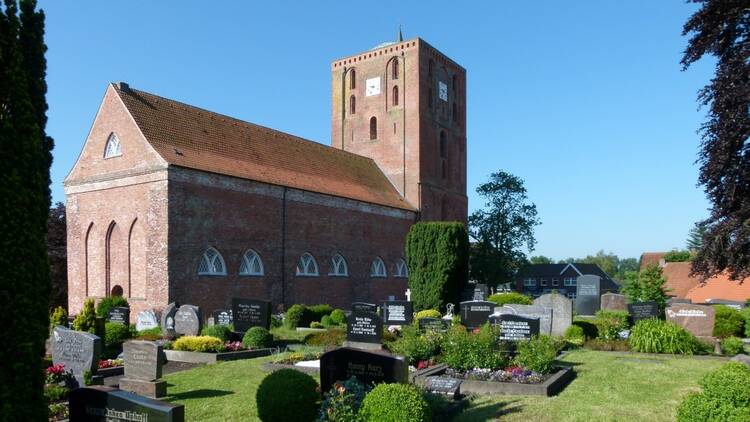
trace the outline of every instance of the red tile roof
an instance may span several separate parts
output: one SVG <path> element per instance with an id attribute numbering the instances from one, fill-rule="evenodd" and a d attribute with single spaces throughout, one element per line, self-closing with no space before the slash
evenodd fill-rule
<path id="1" fill-rule="evenodd" d="M 694 287 L 687 293 L 686 298 L 690 299 L 693 303 L 703 303 L 712 299 L 717 299 L 744 302 L 750 298 L 750 277 L 743 280 L 730 280 L 726 274 L 721 274 L 708 279 L 705 283 L 700 284 Z"/>
<path id="2" fill-rule="evenodd" d="M 642 270 L 649 265 L 654 264 L 659 264 L 661 259 L 667 254 L 664 252 L 646 252 L 641 255 L 640 269 Z"/>
<path id="3" fill-rule="evenodd" d="M 169 164 L 209 172 L 331 195 L 400 209 L 415 210 L 399 193 L 372 159 L 364 157 L 261 126 L 239 120 L 131 88 L 122 89 L 118 84 L 112 84 L 150 144 Z"/>
<path id="4" fill-rule="evenodd" d="M 663 275 L 667 281 L 666 285 L 668 290 L 667 292 L 670 296 L 674 296 L 680 298 L 685 298 L 689 291 L 701 283 L 701 279 L 690 275 L 692 262 L 667 262 L 662 269 Z"/>

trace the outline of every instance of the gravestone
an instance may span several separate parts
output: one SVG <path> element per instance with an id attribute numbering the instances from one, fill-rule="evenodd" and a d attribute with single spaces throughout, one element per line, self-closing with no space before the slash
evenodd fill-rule
<path id="1" fill-rule="evenodd" d="M 485 284 L 481 284 L 479 283 L 474 286 L 473 293 L 472 297 L 474 301 L 484 301 L 487 299 L 489 291 L 488 286 Z"/>
<path id="2" fill-rule="evenodd" d="M 488 321 L 488 317 L 494 312 L 495 305 L 493 302 L 483 301 L 466 301 L 460 303 L 460 314 L 462 323 L 468 328 L 475 328 L 479 327 Z"/>
<path id="3" fill-rule="evenodd" d="M 490 317 L 490 323 L 494 326 L 500 328 L 499 340 L 515 341 L 524 340 L 529 340 L 534 336 L 538 336 L 540 331 L 540 323 L 538 318 L 530 318 L 513 314 L 501 314 L 499 315 L 494 315 Z"/>
<path id="4" fill-rule="evenodd" d="M 382 314 L 383 325 L 408 325 L 412 323 L 413 319 L 413 309 L 412 302 L 406 301 L 394 301 L 387 301 L 383 302 L 381 316 Z"/>
<path id="5" fill-rule="evenodd" d="M 594 315 L 600 308 L 600 293 L 601 277 L 594 275 L 583 275 L 578 277 L 575 304 L 577 315 Z"/>
<path id="6" fill-rule="evenodd" d="M 607 292 L 601 295 L 601 310 L 618 311 L 628 311 L 626 296 L 620 294 Z"/>
<path id="7" fill-rule="evenodd" d="M 552 293 L 542 295 L 534 300 L 534 304 L 540 306 L 551 309 L 552 311 L 552 315 L 551 334 L 557 336 L 563 336 L 568 327 L 572 325 L 573 309 L 573 301 L 561 294 Z"/>
<path id="8" fill-rule="evenodd" d="M 120 381 L 119 386 L 121 390 L 130 391 L 145 396 L 153 398 L 158 398 L 166 395 L 166 381 L 161 380 L 163 359 L 162 358 L 163 353 L 162 346 L 155 342 L 134 340 L 123 343 L 124 376 Z"/>
<path id="9" fill-rule="evenodd" d="M 136 321 L 136 330 L 139 331 L 156 328 L 160 326 L 155 311 L 148 309 L 150 310 L 145 310 L 137 314 Z"/>
<path id="10" fill-rule="evenodd" d="M 108 319 L 107 317 L 108 322 L 115 323 L 123 325 L 129 325 L 130 315 L 130 307 L 112 307 L 108 312 Z"/>
<path id="11" fill-rule="evenodd" d="M 536 305 L 507 304 L 503 306 L 495 309 L 495 314 L 513 314 L 531 318 L 539 318 L 540 333 L 549 335 L 551 334 L 553 318 L 554 315 L 552 309 L 544 306 Z"/>
<path id="12" fill-rule="evenodd" d="M 354 376 L 362 383 L 369 386 L 381 383 L 408 383 L 408 365 L 404 357 L 372 352 L 347 347 L 343 347 L 324 353 L 320 359 L 320 376 L 322 393 L 327 391 L 338 381 L 344 381 Z"/>
<path id="13" fill-rule="evenodd" d="M 713 305 L 724 305 L 734 309 L 740 311 L 746 307 L 746 302 L 733 301 L 729 300 L 719 299 L 709 299 L 706 303 Z"/>
<path id="14" fill-rule="evenodd" d="M 181 305 L 174 316 L 174 330 L 177 334 L 194 336 L 199 334 L 201 330 L 201 320 L 199 307 L 192 305 Z"/>
<path id="15" fill-rule="evenodd" d="M 454 378 L 446 377 L 430 376 L 426 378 L 424 386 L 425 390 L 431 393 L 445 395 L 455 400 L 459 398 L 460 394 L 460 386 L 463 380 Z"/>
<path id="16" fill-rule="evenodd" d="M 362 311 L 366 312 L 370 312 L 377 313 L 377 305 L 369 303 L 361 302 L 356 302 L 352 303 L 352 312 Z"/>
<path id="17" fill-rule="evenodd" d="M 638 302 L 632 303 L 628 305 L 628 311 L 634 323 L 643 319 L 652 318 L 656 318 L 660 317 L 659 307 L 657 303 L 653 301 L 646 301 L 644 302 Z"/>
<path id="18" fill-rule="evenodd" d="M 69 420 L 79 422 L 141 421 L 146 422 L 184 422 L 184 405 L 170 403 L 143 397 L 133 393 L 103 386 L 78 388 L 69 393 Z"/>
<path id="19" fill-rule="evenodd" d="M 440 318 L 425 317 L 418 320 L 419 329 L 424 332 L 429 332 L 429 331 L 441 333 L 447 332 L 450 325 L 450 322 Z"/>
<path id="20" fill-rule="evenodd" d="M 259 326 L 270 330 L 271 312 L 271 302 L 262 300 L 236 298 L 232 298 L 232 315 L 235 331 L 243 333 L 252 327 Z"/>
<path id="21" fill-rule="evenodd" d="M 697 337 L 712 337 L 715 318 L 715 309 L 711 306 L 676 303 L 670 306 L 666 310 L 666 319 L 681 326 Z"/>
<path id="22" fill-rule="evenodd" d="M 96 374 L 98 362 L 102 349 L 102 340 L 97 336 L 91 333 L 71 330 L 62 326 L 58 326 L 53 329 L 52 344 L 52 356 L 54 364 L 63 364 L 66 370 L 71 372 L 80 386 L 84 386 L 84 372 L 88 371 L 92 374 Z"/>
<path id="23" fill-rule="evenodd" d="M 350 314 L 347 318 L 347 345 L 358 348 L 371 349 L 382 349 L 381 341 L 383 326 L 381 318 L 375 312 L 355 311 Z"/>
<path id="24" fill-rule="evenodd" d="M 232 310 L 222 309 L 212 311 L 212 315 L 215 325 L 222 325 L 226 326 L 233 323 L 233 319 Z"/>
<path id="25" fill-rule="evenodd" d="M 163 334 L 165 338 L 170 339 L 176 337 L 175 326 L 175 315 L 178 309 L 178 308 L 175 302 L 169 304 L 162 310 L 161 319 L 161 325 Z"/>

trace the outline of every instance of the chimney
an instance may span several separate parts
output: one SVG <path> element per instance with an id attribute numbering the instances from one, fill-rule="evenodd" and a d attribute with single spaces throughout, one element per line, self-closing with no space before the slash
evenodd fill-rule
<path id="1" fill-rule="evenodd" d="M 664 258 L 660 258 L 659 261 L 659 265 L 662 269 L 663 268 L 666 266 L 666 260 Z"/>
<path id="2" fill-rule="evenodd" d="M 118 82 L 118 86 L 120 90 L 125 92 L 129 90 L 129 85 L 125 82 Z"/>

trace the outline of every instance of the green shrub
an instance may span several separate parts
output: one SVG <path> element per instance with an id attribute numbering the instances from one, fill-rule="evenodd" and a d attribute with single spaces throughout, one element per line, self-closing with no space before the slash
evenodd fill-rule
<path id="1" fill-rule="evenodd" d="M 101 300 L 96 307 L 96 316 L 108 318 L 109 314 L 109 310 L 114 307 L 129 307 L 127 300 L 121 296 L 108 296 L 101 299 Z"/>
<path id="2" fill-rule="evenodd" d="M 748 303 L 747 307 L 743 308 L 740 312 L 744 319 L 744 337 L 749 338 L 750 338 L 750 303 Z M 750 299 L 748 299 L 748 302 L 750 302 Z"/>
<path id="3" fill-rule="evenodd" d="M 740 353 L 744 350 L 744 345 L 741 339 L 733 336 L 725 338 L 721 342 L 721 349 L 723 354 L 732 356 Z"/>
<path id="4" fill-rule="evenodd" d="M 388 345 L 393 354 L 405 356 L 409 364 L 415 365 L 418 361 L 428 360 L 436 356 L 440 350 L 441 335 L 433 332 L 421 333 L 417 325 L 402 326 L 401 336 Z"/>
<path id="5" fill-rule="evenodd" d="M 498 306 L 502 306 L 506 304 L 512 304 L 533 305 L 533 300 L 529 297 L 523 294 L 516 292 L 507 292 L 505 293 L 496 293 L 488 297 L 488 301 L 494 302 Z"/>
<path id="6" fill-rule="evenodd" d="M 331 318 L 330 315 L 326 315 L 321 318 L 320 325 L 325 328 L 332 327 L 330 326 L 335 325 L 331 322 Z"/>
<path id="7" fill-rule="evenodd" d="M 44 395 L 48 403 L 52 403 L 60 401 L 68 397 L 69 389 L 65 386 L 53 384 L 49 384 L 44 386 Z"/>
<path id="8" fill-rule="evenodd" d="M 327 304 L 317 304 L 319 305 L 308 306 L 306 316 L 309 320 L 309 322 L 316 321 L 320 322 L 323 317 L 329 315 L 333 312 L 333 308 Z"/>
<path id="9" fill-rule="evenodd" d="M 700 384 L 703 389 L 703 393 L 708 397 L 726 402 L 738 407 L 750 407 L 750 367 L 740 362 L 729 362 L 714 370 L 705 375 Z"/>
<path id="10" fill-rule="evenodd" d="M 723 422 L 727 421 L 736 422 L 750 422 L 750 412 L 745 408 L 740 408 L 718 400 L 709 398 L 701 393 L 691 393 L 682 401 L 677 410 L 677 422 Z"/>
<path id="11" fill-rule="evenodd" d="M 405 384 L 379 384 L 365 396 L 360 411 L 360 415 L 364 421 L 381 422 L 428 422 L 432 420 L 429 406 L 419 391 L 414 386 Z"/>
<path id="12" fill-rule="evenodd" d="M 219 339 L 223 342 L 227 342 L 231 337 L 232 333 L 229 327 L 225 325 L 214 325 L 212 326 L 207 326 L 202 329 L 200 334 L 203 336 L 211 336 Z"/>
<path id="13" fill-rule="evenodd" d="M 105 335 L 104 344 L 108 347 L 113 347 L 111 346 L 119 347 L 123 342 L 132 337 L 132 330 L 130 326 L 122 324 L 107 322 L 105 325 Z"/>
<path id="14" fill-rule="evenodd" d="M 281 316 L 277 315 L 271 315 L 270 324 L 271 329 L 275 328 L 279 328 L 283 326 L 283 320 Z"/>
<path id="15" fill-rule="evenodd" d="M 690 251 L 686 250 L 673 250 L 666 253 L 663 258 L 667 262 L 684 262 L 692 260 L 692 255 Z"/>
<path id="16" fill-rule="evenodd" d="M 326 327 L 322 324 L 323 323 L 317 321 L 314 321 L 310 323 L 310 328 L 317 329 L 321 329 Z"/>
<path id="17" fill-rule="evenodd" d="M 554 362 L 558 352 L 559 351 L 555 342 L 550 336 L 544 334 L 527 341 L 522 341 L 517 344 L 517 353 L 514 359 L 515 364 L 525 369 L 530 370 L 544 374 L 550 373 Z"/>
<path id="18" fill-rule="evenodd" d="M 79 331 L 84 331 L 93 333 L 95 329 L 96 319 L 95 307 L 93 299 L 86 299 L 82 310 L 75 318 L 73 322 L 73 329 Z"/>
<path id="19" fill-rule="evenodd" d="M 290 329 L 295 329 L 300 326 L 306 310 L 306 305 L 296 304 L 290 307 L 286 312 L 284 316 L 284 326 Z"/>
<path id="20" fill-rule="evenodd" d="M 337 325 L 341 325 L 346 323 L 346 315 L 344 311 L 340 309 L 336 309 L 330 313 L 330 320 L 332 324 Z"/>
<path id="21" fill-rule="evenodd" d="M 358 381 L 356 377 L 352 376 L 349 380 L 335 383 L 333 387 L 325 394 L 318 413 L 318 422 L 356 422 L 360 421 L 358 414 L 360 408 L 363 400 L 367 392 L 367 388 L 363 384 Z"/>
<path id="22" fill-rule="evenodd" d="M 411 298 L 415 310 L 432 309 L 440 309 L 446 303 L 458 303 L 460 292 L 463 287 L 467 285 L 469 248 L 468 235 L 465 225 L 457 222 L 420 222 L 411 226 L 406 239 L 406 252 L 409 278 L 408 283 L 411 293 Z"/>
<path id="23" fill-rule="evenodd" d="M 311 376 L 293 369 L 281 369 L 266 376 L 260 384 L 256 393 L 256 403 L 258 416 L 262 422 L 278 422 L 297 421 L 304 422 L 313 421 L 317 415 L 319 396 L 317 390 L 318 384 Z"/>
<path id="24" fill-rule="evenodd" d="M 417 312 L 413 318 L 417 321 L 423 318 L 441 318 L 441 315 L 439 311 L 432 309 L 428 309 Z"/>
<path id="25" fill-rule="evenodd" d="M 154 341 L 162 339 L 162 332 L 161 327 L 154 327 L 154 328 L 138 331 L 135 336 L 135 339 L 140 340 Z"/>
<path id="26" fill-rule="evenodd" d="M 174 350 L 200 352 L 219 352 L 223 350 L 224 342 L 217 338 L 212 336 L 182 336 L 173 342 L 171 346 Z"/>
<path id="27" fill-rule="evenodd" d="M 315 346 L 321 346 L 325 347 L 330 346 L 341 346 L 346 338 L 346 332 L 342 329 L 332 328 L 334 329 L 329 329 L 323 332 L 311 333 L 306 336 L 304 340 L 306 345 Z"/>
<path id="28" fill-rule="evenodd" d="M 715 321 L 713 331 L 713 336 L 720 338 L 724 338 L 732 336 L 742 336 L 744 329 L 745 319 L 739 311 L 725 305 L 717 305 L 715 308 Z"/>
<path id="29" fill-rule="evenodd" d="M 580 327 L 583 331 L 585 339 L 593 339 L 598 337 L 599 335 L 597 326 L 592 322 L 588 320 L 580 319 L 572 321 L 572 325 Z"/>
<path id="30" fill-rule="evenodd" d="M 61 326 L 68 327 L 68 315 L 66 310 L 61 306 L 57 306 L 54 310 L 50 315 L 50 330 L 57 326 Z"/>
<path id="31" fill-rule="evenodd" d="M 565 340 L 572 344 L 578 345 L 582 345 L 586 339 L 583 328 L 578 325 L 571 325 L 565 330 L 564 335 Z"/>
<path id="32" fill-rule="evenodd" d="M 507 366 L 507 359 L 499 350 L 497 332 L 486 323 L 477 334 L 468 333 L 464 326 L 454 326 L 445 335 L 441 345 L 443 351 L 441 360 L 450 367 L 459 370 L 467 370 L 475 368 L 498 369 Z"/>
<path id="33" fill-rule="evenodd" d="M 694 354 L 700 351 L 702 348 L 695 337 L 681 327 L 673 323 L 654 318 L 650 318 L 638 321 L 631 331 L 629 339 L 629 343 L 631 348 L 636 351 L 647 353 L 688 354 Z"/>
<path id="34" fill-rule="evenodd" d="M 623 311 L 615 311 L 601 310 L 596 312 L 596 316 L 594 323 L 597 328 L 599 338 L 606 340 L 614 340 L 619 338 L 619 332 L 628 328 L 628 313 Z"/>
<path id="35" fill-rule="evenodd" d="M 273 342 L 273 336 L 268 330 L 263 327 L 252 327 L 247 331 L 243 337 L 242 344 L 247 348 L 259 349 L 260 348 L 267 348 L 271 346 Z"/>

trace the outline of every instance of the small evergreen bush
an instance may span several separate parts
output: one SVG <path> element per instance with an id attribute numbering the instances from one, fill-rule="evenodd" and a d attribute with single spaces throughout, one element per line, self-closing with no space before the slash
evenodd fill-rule
<path id="1" fill-rule="evenodd" d="M 96 307 L 96 316 L 107 318 L 109 317 L 109 310 L 114 307 L 129 307 L 127 300 L 121 296 L 108 296 L 101 299 L 101 300 Z"/>
<path id="2" fill-rule="evenodd" d="M 319 395 L 317 391 L 318 383 L 309 375 L 293 369 L 281 369 L 266 376 L 260 384 L 256 393 L 256 403 L 259 419 L 264 422 L 286 422 L 290 421 L 309 422 L 315 419 L 318 409 Z"/>
<path id="3" fill-rule="evenodd" d="M 122 324 L 107 322 L 105 325 L 105 333 L 104 344 L 108 347 L 119 347 L 123 342 L 132 337 L 132 330 L 130 326 Z"/>
<path id="4" fill-rule="evenodd" d="M 725 338 L 721 342 L 721 349 L 723 354 L 733 356 L 738 354 L 742 352 L 744 348 L 744 345 L 741 339 L 733 336 Z"/>
<path id="5" fill-rule="evenodd" d="M 572 344 L 580 346 L 584 343 L 586 339 L 583 328 L 578 325 L 571 325 L 565 330 L 564 335 L 565 340 Z"/>
<path id="6" fill-rule="evenodd" d="M 360 408 L 368 389 L 353 376 L 349 380 L 335 383 L 331 389 L 324 396 L 318 414 L 317 422 L 355 422 L 360 421 L 358 414 Z"/>
<path id="7" fill-rule="evenodd" d="M 512 304 L 533 305 L 533 300 L 529 297 L 523 294 L 516 292 L 506 292 L 504 293 L 496 293 L 488 297 L 488 301 L 494 302 L 498 306 L 502 306 L 506 304 Z"/>
<path id="8" fill-rule="evenodd" d="M 219 352 L 223 350 L 224 342 L 217 338 L 212 336 L 182 336 L 173 342 L 171 346 L 173 350 L 200 352 Z"/>
<path id="9" fill-rule="evenodd" d="M 572 325 L 580 327 L 583 330 L 585 339 L 596 339 L 599 335 L 597 326 L 592 322 L 588 320 L 578 319 L 572 322 Z"/>
<path id="10" fill-rule="evenodd" d="M 321 346 L 325 347 L 330 346 L 341 346 L 346 338 L 346 333 L 344 329 L 332 328 L 334 329 L 329 329 L 323 332 L 312 333 L 307 335 L 304 341 L 306 345 L 315 346 Z"/>
<path id="11" fill-rule="evenodd" d="M 744 319 L 744 337 L 746 338 L 750 338 L 750 299 L 748 299 L 748 303 L 747 307 L 743 308 L 740 312 Z"/>
<path id="12" fill-rule="evenodd" d="M 341 325 L 346 323 L 346 315 L 344 311 L 340 309 L 336 309 L 330 313 L 330 320 L 332 324 L 337 325 Z"/>
<path id="13" fill-rule="evenodd" d="M 720 338 L 726 338 L 732 336 L 742 336 L 744 329 L 745 319 L 739 311 L 725 305 L 717 305 L 715 308 L 715 321 L 713 331 L 713 336 Z"/>
<path id="14" fill-rule="evenodd" d="M 388 345 L 393 354 L 405 356 L 409 364 L 415 365 L 420 361 L 428 360 L 439 354 L 440 350 L 441 335 L 433 332 L 422 333 L 419 329 L 416 324 L 402 327 L 401 336 Z"/>
<path id="15" fill-rule="evenodd" d="M 474 368 L 493 369 L 504 368 L 507 364 L 507 359 L 499 350 L 497 332 L 486 323 L 477 334 L 468 333 L 464 326 L 454 326 L 446 333 L 442 343 L 442 362 L 454 369 L 467 371 Z"/>
<path id="16" fill-rule="evenodd" d="M 593 323 L 596 325 L 598 333 L 598 338 L 605 340 L 614 340 L 619 338 L 619 332 L 628 328 L 628 313 L 623 311 L 615 311 L 601 310 L 596 312 L 596 317 Z"/>
<path id="17" fill-rule="evenodd" d="M 314 321 L 318 321 L 320 322 L 323 317 L 329 315 L 333 312 L 333 308 L 327 304 L 319 304 L 307 307 L 308 311 L 306 315 L 310 322 Z"/>
<path id="18" fill-rule="evenodd" d="M 203 336 L 211 336 L 222 340 L 222 342 L 226 342 L 230 340 L 232 332 L 228 326 L 224 325 L 214 325 L 212 326 L 207 326 L 202 329 L 200 334 Z"/>
<path id="19" fill-rule="evenodd" d="M 58 306 L 53 311 L 50 316 L 50 330 L 57 326 L 61 326 L 68 327 L 68 315 L 66 310 L 62 306 Z"/>
<path id="20" fill-rule="evenodd" d="M 330 326 L 335 325 L 331 322 L 331 318 L 330 315 L 326 315 L 321 318 L 320 325 L 325 328 L 332 327 Z"/>
<path id="21" fill-rule="evenodd" d="M 428 309 L 417 312 L 413 318 L 417 321 L 423 318 L 441 318 L 441 315 L 439 311 L 432 309 Z"/>
<path id="22" fill-rule="evenodd" d="M 284 326 L 290 329 L 295 329 L 300 326 L 306 310 L 306 306 L 301 304 L 293 304 L 286 312 L 284 318 Z"/>
<path id="23" fill-rule="evenodd" d="M 679 326 L 673 323 L 654 318 L 650 318 L 638 321 L 631 331 L 629 339 L 629 343 L 631 348 L 636 351 L 646 353 L 689 354 L 694 354 L 700 352 L 702 347 L 694 336 Z"/>
<path id="24" fill-rule="evenodd" d="M 705 375 L 700 384 L 703 389 L 703 393 L 694 393 L 685 398 L 679 407 L 677 413 L 677 422 L 720 421 L 750 421 L 750 369 L 744 364 L 737 362 L 730 362 Z"/>
<path id="25" fill-rule="evenodd" d="M 269 331 L 263 327 L 252 327 L 247 331 L 243 337 L 242 343 L 243 347 L 256 349 L 261 348 L 266 348 L 270 347 L 273 342 L 273 337 Z"/>
<path id="26" fill-rule="evenodd" d="M 541 335 L 527 341 L 522 341 L 517 344 L 517 353 L 514 359 L 515 364 L 525 369 L 530 370 L 544 374 L 551 373 L 558 351 L 557 345 L 550 335 Z"/>
<path id="27" fill-rule="evenodd" d="M 429 406 L 419 390 L 409 384 L 379 384 L 365 396 L 360 411 L 360 417 L 366 422 L 430 422 L 432 418 Z"/>
<path id="28" fill-rule="evenodd" d="M 701 393 L 691 393 L 682 401 L 677 410 L 677 422 L 750 422 L 750 413 L 748 409 L 736 407 L 718 400 L 709 398 Z"/>
<path id="29" fill-rule="evenodd" d="M 317 321 L 314 321 L 310 323 L 310 328 L 317 329 L 321 329 L 326 327 L 322 324 L 323 323 Z"/>
<path id="30" fill-rule="evenodd" d="M 89 332 L 93 333 L 95 329 L 96 319 L 95 307 L 93 299 L 86 299 L 82 310 L 75 318 L 73 322 L 73 329 L 77 331 L 82 331 Z"/>

